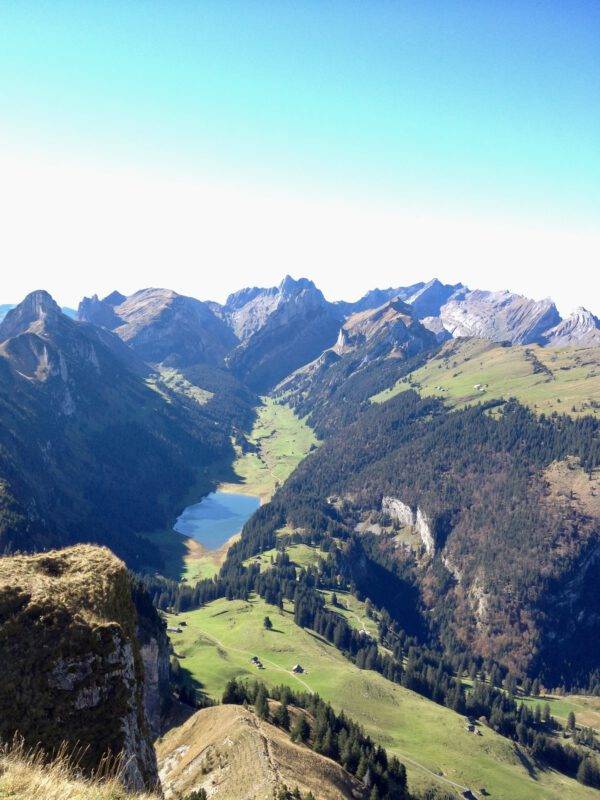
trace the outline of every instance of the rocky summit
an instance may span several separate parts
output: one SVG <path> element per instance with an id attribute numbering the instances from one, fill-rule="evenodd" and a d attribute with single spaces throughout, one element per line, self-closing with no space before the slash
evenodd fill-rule
<path id="1" fill-rule="evenodd" d="M 103 758 L 111 757 L 122 762 L 124 783 L 131 789 L 156 789 L 158 776 L 148 711 L 161 699 L 154 696 L 158 688 L 147 682 L 145 676 L 161 671 L 168 657 L 162 624 L 151 607 L 148 618 L 141 621 L 134 600 L 134 586 L 125 566 L 107 550 L 85 545 L 38 555 L 0 559 L 0 656 L 3 666 L 3 678 L 0 688 L 0 738 L 8 742 L 17 733 L 28 747 L 42 746 L 50 756 L 66 744 L 78 751 L 78 764 L 89 773 L 95 771 Z M 135 632 L 141 626 L 146 631 L 145 661 Z"/>

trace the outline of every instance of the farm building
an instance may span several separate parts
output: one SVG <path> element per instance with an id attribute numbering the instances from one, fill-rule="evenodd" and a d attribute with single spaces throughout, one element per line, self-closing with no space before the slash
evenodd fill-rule
<path id="1" fill-rule="evenodd" d="M 299 664 L 297 664 L 293 666 L 292 671 L 293 673 L 298 674 L 303 673 L 304 671 L 303 667 Z"/>

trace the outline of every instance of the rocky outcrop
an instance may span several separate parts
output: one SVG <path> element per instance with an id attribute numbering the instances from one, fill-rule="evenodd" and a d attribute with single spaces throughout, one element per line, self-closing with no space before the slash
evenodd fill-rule
<path id="1" fill-rule="evenodd" d="M 419 506 L 414 513 L 412 508 L 397 498 L 387 496 L 382 497 L 382 511 L 388 514 L 402 525 L 408 525 L 413 526 L 420 537 L 428 555 L 435 555 L 436 544 L 430 520 L 426 514 Z"/>
<path id="2" fill-rule="evenodd" d="M 544 343 L 554 347 L 564 347 L 568 346 L 585 347 L 600 346 L 600 320 L 584 307 L 579 307 L 568 317 L 555 326 L 544 333 Z"/>
<path id="3" fill-rule="evenodd" d="M 382 511 L 400 523 L 400 525 L 414 525 L 415 521 L 415 516 L 411 508 L 400 500 L 394 497 L 384 496 L 382 499 Z"/>
<path id="4" fill-rule="evenodd" d="M 3 674 L 0 684 L 0 740 L 7 741 L 16 735 L 23 737 L 26 747 L 39 745 L 51 755 L 65 742 L 68 750 L 78 750 L 80 767 L 87 773 L 92 773 L 106 756 L 121 760 L 124 784 L 133 790 L 154 789 L 158 776 L 150 728 L 144 704 L 144 664 L 136 636 L 138 617 L 132 596 L 132 582 L 124 564 L 105 549 L 85 545 L 33 556 L 16 556 L 0 560 L 0 658 Z"/>

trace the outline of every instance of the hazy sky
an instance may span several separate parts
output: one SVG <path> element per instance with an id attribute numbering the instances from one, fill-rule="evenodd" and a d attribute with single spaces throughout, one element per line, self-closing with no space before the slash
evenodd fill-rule
<path id="1" fill-rule="evenodd" d="M 161 285 L 203 298 L 224 299 L 228 292 L 249 284 L 272 285 L 287 273 L 310 276 L 331 299 L 353 299 L 372 286 L 402 285 L 433 276 L 482 288 L 508 288 L 536 297 L 552 295 L 564 312 L 581 303 L 600 314 L 600 3 L 557 0 L 359 0 L 286 0 L 231 2 L 227 0 L 76 0 L 1 0 L 0 13 L 0 303 L 18 301 L 29 289 L 45 287 L 63 304 L 75 304 L 82 295 Z"/>

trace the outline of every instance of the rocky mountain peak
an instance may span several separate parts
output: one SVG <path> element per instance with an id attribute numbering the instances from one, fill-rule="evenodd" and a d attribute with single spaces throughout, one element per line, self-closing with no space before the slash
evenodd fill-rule
<path id="1" fill-rule="evenodd" d="M 225 309 L 230 312 L 238 310 L 253 300 L 262 293 L 270 291 L 275 293 L 276 289 L 266 290 L 259 287 L 247 287 L 230 294 L 227 298 L 225 304 Z"/>
<path id="2" fill-rule="evenodd" d="M 445 303 L 440 310 L 440 315 L 444 328 L 455 337 L 476 337 L 485 338 L 495 341 L 508 341 L 513 344 L 529 344 L 543 341 L 545 331 L 562 321 L 555 305 L 549 298 L 537 301 L 505 290 L 494 292 L 480 290 L 464 291 L 460 296 Z"/>
<path id="3" fill-rule="evenodd" d="M 128 298 L 116 290 L 115 290 L 103 298 L 102 302 L 108 305 L 113 306 L 117 306 L 124 302 Z"/>
<path id="4" fill-rule="evenodd" d="M 434 336 L 418 322 L 412 306 L 397 297 L 388 301 L 378 308 L 359 312 L 348 318 L 343 325 L 333 350 L 340 355 L 377 342 L 377 354 L 398 349 L 412 354 L 434 344 Z"/>
<path id="5" fill-rule="evenodd" d="M 60 308 L 48 292 L 44 290 L 37 290 L 27 295 L 21 303 L 7 313 L 0 325 L 0 342 L 15 336 L 28 330 L 33 323 L 44 320 L 50 317 L 59 317 L 63 316 Z"/>
<path id="6" fill-rule="evenodd" d="M 279 287 L 279 291 L 282 296 L 287 297 L 295 296 L 304 292 L 315 293 L 322 297 L 322 293 L 310 279 L 305 278 L 293 279 L 290 275 L 286 275 Z"/>
<path id="7" fill-rule="evenodd" d="M 569 316 L 545 332 L 544 337 L 546 343 L 552 346 L 595 346 L 600 345 L 600 320 L 590 311 L 581 305 Z"/>
<path id="8" fill-rule="evenodd" d="M 427 317 L 439 315 L 442 306 L 451 299 L 458 299 L 463 296 L 468 291 L 462 283 L 453 284 L 443 284 L 436 277 L 425 284 L 416 291 L 408 296 L 402 298 L 412 306 L 417 317 L 421 319 Z"/>

